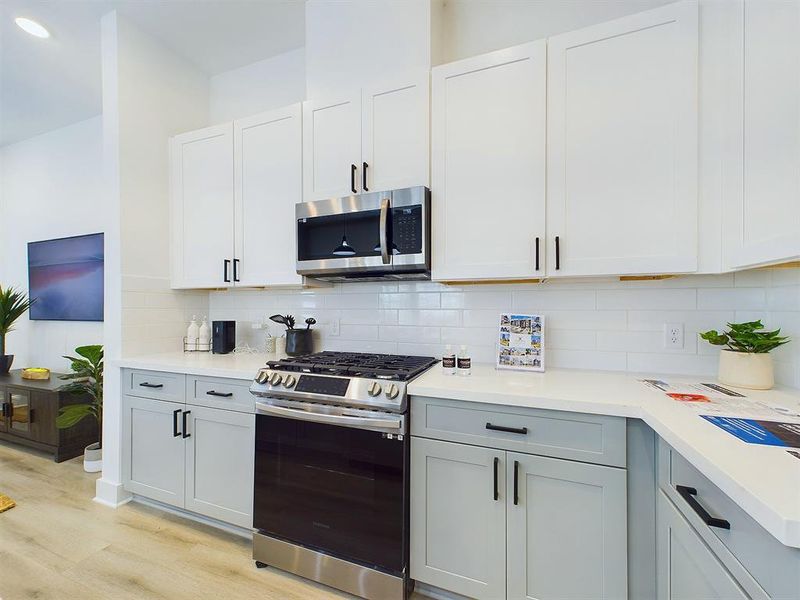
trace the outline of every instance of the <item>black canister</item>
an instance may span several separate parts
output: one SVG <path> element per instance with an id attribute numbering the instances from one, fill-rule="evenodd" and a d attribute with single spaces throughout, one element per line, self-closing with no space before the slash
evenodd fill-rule
<path id="1" fill-rule="evenodd" d="M 312 330 L 308 329 L 287 329 L 286 334 L 286 354 L 290 356 L 299 356 L 312 353 L 313 349 Z"/>

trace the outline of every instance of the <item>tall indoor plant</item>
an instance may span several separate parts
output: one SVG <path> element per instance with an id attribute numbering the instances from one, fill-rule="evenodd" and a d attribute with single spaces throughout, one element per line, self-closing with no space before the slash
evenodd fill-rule
<path id="1" fill-rule="evenodd" d="M 763 323 L 759 320 L 745 323 L 728 323 L 729 330 L 722 333 L 712 330 L 700 334 L 700 337 L 713 345 L 724 346 L 720 354 L 718 379 L 721 383 L 751 389 L 771 389 L 774 384 L 774 376 L 772 359 L 769 352 L 789 342 L 789 338 L 780 335 L 780 329 L 769 331 L 765 330 Z"/>
<path id="2" fill-rule="evenodd" d="M 68 392 L 88 397 L 88 402 L 62 407 L 56 420 L 56 426 L 60 429 L 66 429 L 75 425 L 87 417 L 91 417 L 96 420 L 98 427 L 98 442 L 91 444 L 85 448 L 84 459 L 84 469 L 88 472 L 98 472 L 102 470 L 102 443 L 104 350 L 102 345 L 90 345 L 78 347 L 74 350 L 80 357 L 63 356 L 71 362 L 71 373 L 61 375 L 60 379 L 71 381 L 61 389 Z"/>
<path id="3" fill-rule="evenodd" d="M 13 362 L 14 355 L 6 354 L 6 335 L 13 330 L 13 325 L 30 307 L 33 302 L 28 298 L 24 292 L 19 291 L 14 288 L 9 286 L 4 288 L 0 284 L 0 374 L 8 373 Z"/>

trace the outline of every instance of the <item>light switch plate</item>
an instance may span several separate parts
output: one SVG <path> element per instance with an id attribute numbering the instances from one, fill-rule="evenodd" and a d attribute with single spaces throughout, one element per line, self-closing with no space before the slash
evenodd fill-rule
<path id="1" fill-rule="evenodd" d="M 683 323 L 664 323 L 664 339 L 663 344 L 666 349 L 682 349 L 684 346 L 684 327 Z"/>

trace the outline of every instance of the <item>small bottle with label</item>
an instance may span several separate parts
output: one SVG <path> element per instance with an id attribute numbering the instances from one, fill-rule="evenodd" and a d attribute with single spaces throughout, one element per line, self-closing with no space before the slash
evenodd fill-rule
<path id="1" fill-rule="evenodd" d="M 197 344 L 199 333 L 199 328 L 196 319 L 196 315 L 193 315 L 191 322 L 187 330 L 185 349 L 189 351 L 193 351 L 197 350 Z"/>
<path id="2" fill-rule="evenodd" d="M 454 375 L 456 372 L 456 356 L 452 349 L 452 345 L 446 345 L 445 351 L 442 360 L 442 368 L 443 374 L 448 375 Z"/>
<path id="3" fill-rule="evenodd" d="M 457 362 L 457 369 L 458 375 L 465 376 L 470 375 L 471 371 L 471 359 L 468 353 L 465 345 L 461 345 L 458 355 Z"/>
<path id="4" fill-rule="evenodd" d="M 206 317 L 204 315 L 201 326 L 199 328 L 199 332 L 197 344 L 197 349 L 203 351 L 207 351 L 211 349 L 211 330 Z"/>

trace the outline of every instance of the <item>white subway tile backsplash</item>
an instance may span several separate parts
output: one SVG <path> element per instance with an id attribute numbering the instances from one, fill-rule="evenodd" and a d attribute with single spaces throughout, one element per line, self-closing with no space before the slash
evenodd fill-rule
<path id="1" fill-rule="evenodd" d="M 511 310 L 512 304 L 512 297 L 511 292 L 503 291 L 482 291 L 468 291 L 456 292 L 442 295 L 442 308 L 451 309 L 490 309 L 494 310 L 498 313 Z"/>
<path id="2" fill-rule="evenodd" d="M 712 329 L 721 329 L 729 322 L 734 320 L 735 311 L 628 311 L 628 329 L 634 331 L 662 331 L 665 323 L 680 323 L 684 324 L 685 334 Z"/>
<path id="3" fill-rule="evenodd" d="M 753 309 L 755 310 L 764 309 L 766 305 L 766 296 L 764 288 L 738 288 L 726 289 L 701 289 L 697 291 L 698 297 L 696 306 L 700 309 L 725 309 L 738 310 Z"/>
<path id="4" fill-rule="evenodd" d="M 461 312 L 456 310 L 426 310 L 399 310 L 398 324 L 403 325 L 440 326 L 461 326 Z"/>
<path id="5" fill-rule="evenodd" d="M 766 290 L 767 304 L 767 308 L 771 311 L 796 310 L 800 304 L 800 286 L 785 286 L 783 287 L 772 288 Z"/>
<path id="6" fill-rule="evenodd" d="M 411 343 L 415 342 L 426 343 L 438 343 L 440 340 L 440 327 L 395 326 L 381 326 L 379 329 L 379 339 L 387 341 L 402 342 Z"/>
<path id="7" fill-rule="evenodd" d="M 627 353 L 628 361 L 627 370 L 636 373 L 706 375 L 712 376 L 716 374 L 718 365 L 718 359 L 717 355 L 706 356 L 696 355 L 664 354 L 648 353 Z"/>
<path id="8" fill-rule="evenodd" d="M 572 350 L 552 349 L 546 354 L 545 363 L 545 367 L 572 368 L 597 370 L 612 371 L 626 371 L 626 353 L 622 352 L 607 352 L 580 350 Z"/>
<path id="9" fill-rule="evenodd" d="M 597 346 L 597 332 L 589 330 L 570 330 L 554 329 L 546 326 L 545 344 L 546 348 L 569 350 L 594 350 Z"/>
<path id="10" fill-rule="evenodd" d="M 525 313 L 539 313 L 550 310 L 594 310 L 597 305 L 597 293 L 593 290 L 539 290 L 513 292 L 513 299 L 512 306 L 513 310 Z"/>
<path id="11" fill-rule="evenodd" d="M 694 310 L 697 305 L 697 290 L 693 289 L 633 289 L 621 290 L 598 290 L 597 295 L 597 309 L 628 309 L 679 310 Z"/>
<path id="12" fill-rule="evenodd" d="M 625 311 L 614 311 L 610 310 L 598 311 L 572 311 L 552 310 L 541 313 L 545 316 L 545 324 L 546 328 L 569 329 L 576 329 L 613 330 L 626 329 L 627 315 Z"/>
<path id="13" fill-rule="evenodd" d="M 379 307 L 386 309 L 438 309 L 440 306 L 440 294 L 436 293 L 396 293 L 394 294 L 384 293 L 379 294 Z"/>

